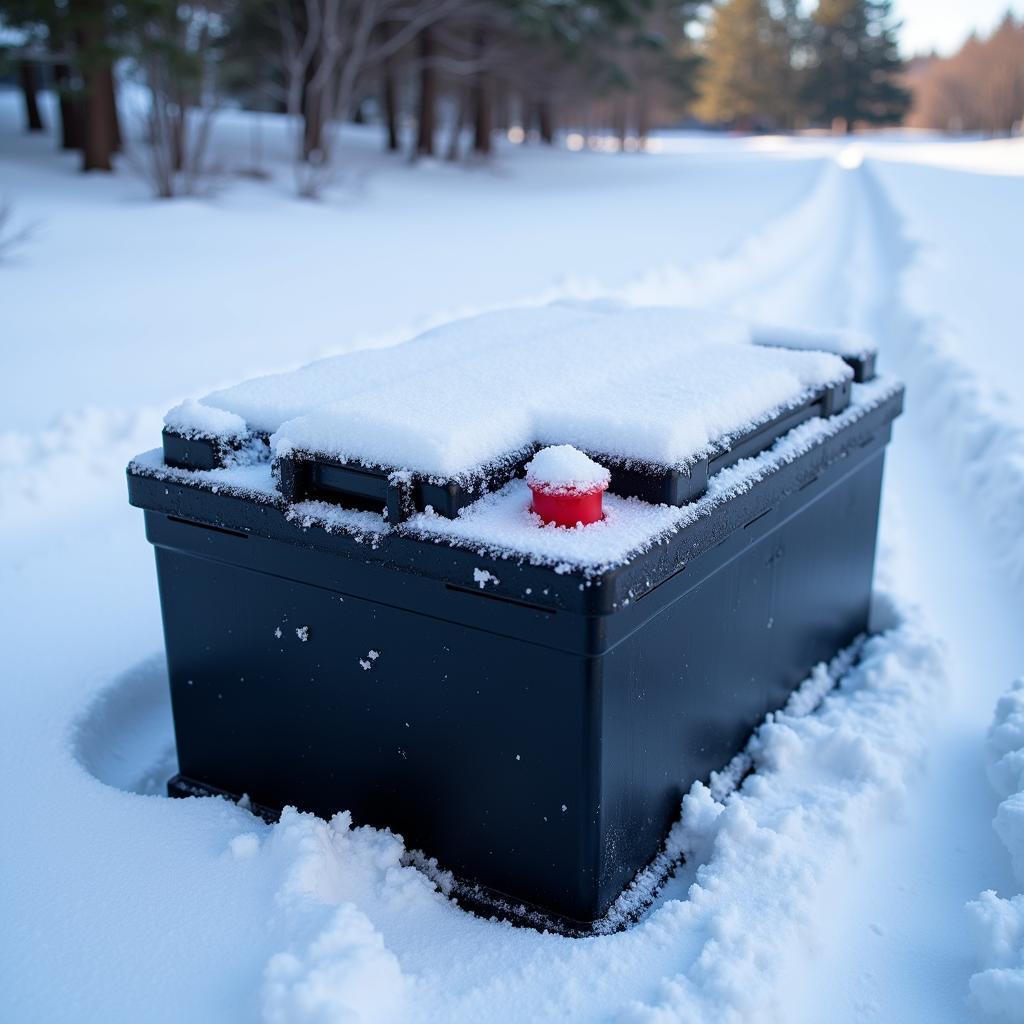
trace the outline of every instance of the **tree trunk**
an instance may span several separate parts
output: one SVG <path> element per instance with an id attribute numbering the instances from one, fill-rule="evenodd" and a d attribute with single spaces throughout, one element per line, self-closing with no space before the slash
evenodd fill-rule
<path id="1" fill-rule="evenodd" d="M 81 120 L 82 116 L 81 102 L 78 94 L 72 91 L 70 66 L 65 63 L 56 63 L 54 67 L 54 75 L 57 88 L 59 109 L 61 124 L 61 148 L 67 150 L 80 149 L 82 144 Z"/>
<path id="2" fill-rule="evenodd" d="M 550 145 L 554 143 L 554 125 L 550 103 L 546 100 L 542 100 L 537 103 L 536 110 L 537 121 L 540 138 L 543 143 Z"/>
<path id="3" fill-rule="evenodd" d="M 102 71 L 103 86 L 105 98 L 107 104 L 111 135 L 111 148 L 113 153 L 121 153 L 123 146 L 123 141 L 118 111 L 116 91 L 112 66 L 108 65 Z"/>
<path id="4" fill-rule="evenodd" d="M 493 114 L 489 89 L 489 83 L 478 75 L 478 79 L 474 86 L 474 151 L 483 156 L 490 156 L 492 152 L 492 136 Z"/>
<path id="5" fill-rule="evenodd" d="M 311 157 L 319 156 L 323 149 L 323 125 L 324 110 L 322 90 L 313 91 L 311 85 L 320 65 L 321 54 L 317 53 L 310 61 L 305 74 L 302 101 L 303 131 L 303 159 L 309 161 Z"/>
<path id="6" fill-rule="evenodd" d="M 26 131 L 31 133 L 44 131 L 45 127 L 40 112 L 37 99 L 37 67 L 35 63 L 27 59 L 23 59 L 18 62 L 19 79 L 24 101 L 26 117 Z"/>
<path id="7" fill-rule="evenodd" d="M 382 108 L 386 134 L 386 151 L 397 152 L 400 147 L 398 124 L 398 93 L 395 73 L 396 59 L 394 54 L 390 54 L 382 60 L 380 88 Z M 388 44 L 392 37 L 394 29 L 392 24 L 386 21 L 380 26 L 379 34 L 382 45 Z"/>
<path id="8" fill-rule="evenodd" d="M 397 93 L 394 71 L 390 58 L 384 61 L 382 90 L 383 94 L 383 103 L 387 137 L 386 147 L 389 152 L 397 152 L 399 148 Z"/>
<path id="9" fill-rule="evenodd" d="M 507 132 L 511 125 L 510 106 L 510 100 L 508 88 L 502 83 L 494 83 L 492 102 L 492 108 L 494 112 L 494 128 L 501 133 Z"/>
<path id="10" fill-rule="evenodd" d="M 179 99 L 171 124 L 171 164 L 174 172 L 183 172 L 186 162 L 186 123 L 187 109 Z"/>
<path id="11" fill-rule="evenodd" d="M 78 32 L 78 49 L 83 59 L 84 90 L 82 128 L 83 170 L 112 171 L 113 130 L 110 117 L 111 109 L 104 73 L 110 66 L 100 58 L 104 41 L 104 15 L 103 0 L 81 0 L 78 6 L 79 27 Z"/>
<path id="12" fill-rule="evenodd" d="M 416 146 L 416 156 L 434 156 L 434 139 L 436 116 L 436 95 L 437 91 L 436 70 L 432 65 L 434 54 L 434 43 L 430 29 L 424 29 L 419 35 L 419 55 L 421 60 L 417 141 Z"/>
<path id="13" fill-rule="evenodd" d="M 492 151 L 493 106 L 492 85 L 490 78 L 486 71 L 478 71 L 474 76 L 472 90 L 474 125 L 474 137 L 473 148 L 476 153 L 482 156 L 490 156 Z M 477 34 L 477 48 L 478 56 L 483 55 L 487 41 L 482 31 Z"/>
<path id="14" fill-rule="evenodd" d="M 627 126 L 628 122 L 625 97 L 619 96 L 613 100 L 612 114 L 613 120 L 613 132 L 619 143 L 619 150 L 624 151 L 628 131 Z"/>

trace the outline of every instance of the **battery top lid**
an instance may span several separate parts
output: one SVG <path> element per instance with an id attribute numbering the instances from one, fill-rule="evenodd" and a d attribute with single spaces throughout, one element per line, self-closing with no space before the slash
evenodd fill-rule
<path id="1" fill-rule="evenodd" d="M 570 444 L 586 452 L 661 466 L 681 466 L 716 445 L 853 376 L 842 356 L 866 346 L 861 337 L 839 333 L 799 332 L 799 349 L 776 347 L 794 341 L 782 331 L 754 327 L 730 316 L 677 308 L 632 308 L 603 304 L 556 305 L 488 313 L 436 328 L 404 344 L 335 356 L 291 372 L 256 378 L 178 407 L 168 414 L 167 427 L 180 433 L 233 438 L 246 431 L 269 436 L 274 457 L 301 453 L 449 479 L 466 476 L 537 444 Z"/>

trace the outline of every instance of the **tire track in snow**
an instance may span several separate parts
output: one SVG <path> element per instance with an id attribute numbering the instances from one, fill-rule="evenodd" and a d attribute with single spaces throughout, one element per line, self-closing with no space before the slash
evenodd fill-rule
<path id="1" fill-rule="evenodd" d="M 851 180 L 850 204 L 861 227 L 851 262 L 857 291 L 850 325 L 877 337 L 886 363 L 902 374 L 908 385 L 907 413 L 897 424 L 888 459 L 883 536 L 894 534 L 884 568 L 903 596 L 919 603 L 930 625 L 946 641 L 951 682 L 949 704 L 929 736 L 930 755 L 927 770 L 912 790 L 902 825 L 877 831 L 860 864 L 851 865 L 848 895 L 833 900 L 826 909 L 836 930 L 821 950 L 811 977 L 816 981 L 793 1008 L 788 1019 L 862 1022 L 900 1020 L 963 1021 L 967 1010 L 967 985 L 974 966 L 974 951 L 962 908 L 984 888 L 1011 885 L 1006 858 L 990 829 L 994 803 L 983 773 L 981 751 L 991 705 L 1024 663 L 1018 619 L 1019 591 L 1000 569 L 1000 552 L 990 544 L 979 494 L 963 489 L 965 440 L 977 429 L 970 404 L 952 404 L 957 391 L 970 392 L 970 371 L 930 354 L 930 325 L 920 321 L 903 305 L 900 284 L 915 255 L 895 212 L 867 163 Z M 936 430 L 935 414 L 944 408 L 946 423 Z"/>

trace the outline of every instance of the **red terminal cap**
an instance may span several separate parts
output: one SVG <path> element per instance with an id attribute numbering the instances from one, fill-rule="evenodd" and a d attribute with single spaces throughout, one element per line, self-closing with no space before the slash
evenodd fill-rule
<path id="1" fill-rule="evenodd" d="M 565 527 L 574 527 L 579 524 L 586 525 L 603 520 L 603 494 L 607 486 L 606 484 L 585 492 L 549 491 L 542 485 L 531 483 L 532 501 L 532 511 L 541 517 L 545 524 L 552 524 Z"/>
<path id="2" fill-rule="evenodd" d="M 569 528 L 594 523 L 603 520 L 603 493 L 608 487 L 610 479 L 609 471 L 572 446 L 561 445 L 541 449 L 526 467 L 526 478 L 532 493 L 532 511 L 546 523 Z"/>

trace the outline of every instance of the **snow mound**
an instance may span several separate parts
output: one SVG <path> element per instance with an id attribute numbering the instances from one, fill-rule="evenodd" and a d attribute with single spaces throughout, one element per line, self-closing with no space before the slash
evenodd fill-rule
<path id="1" fill-rule="evenodd" d="M 993 1018 L 1009 1022 L 1024 1022 L 1024 892 L 1005 900 L 989 889 L 967 906 L 969 920 L 974 932 L 980 969 L 970 980 L 971 996 L 978 1007 Z M 993 826 L 1010 853 L 1017 880 L 1024 889 L 1024 678 L 1020 680 L 998 701 L 986 744 L 989 778 L 997 794 L 1002 798 Z"/>
<path id="2" fill-rule="evenodd" d="M 403 847 L 391 833 L 364 828 L 353 829 L 350 815 L 343 812 L 329 822 L 287 808 L 269 838 L 270 855 L 290 863 L 276 901 L 285 931 L 293 935 L 290 945 L 270 957 L 264 972 L 263 1011 L 267 1024 L 290 1024 L 342 1022 L 353 1024 L 384 1024 L 408 1019 L 409 984 L 397 959 L 369 918 L 347 896 L 350 886 L 355 897 L 361 883 L 373 879 L 397 902 L 406 893 L 411 911 L 418 899 L 435 899 L 434 886 L 412 868 L 401 866 Z M 293 928 L 297 920 L 307 927 Z M 346 865 L 339 873 L 339 861 Z"/>
<path id="3" fill-rule="evenodd" d="M 571 445 L 553 445 L 545 448 L 538 452 L 525 467 L 527 483 L 531 486 L 541 487 L 549 493 L 580 494 L 607 487 L 610 480 L 610 472 L 605 468 Z"/>
<path id="4" fill-rule="evenodd" d="M 299 1024 L 303 1022 L 366 1024 L 373 1022 L 399 1021 L 403 1019 L 404 981 L 398 961 L 368 919 L 352 904 L 344 903 L 335 912 L 329 924 L 308 946 L 297 953 L 283 952 L 276 954 L 267 965 L 264 982 L 264 1019 L 270 1024 Z"/>

